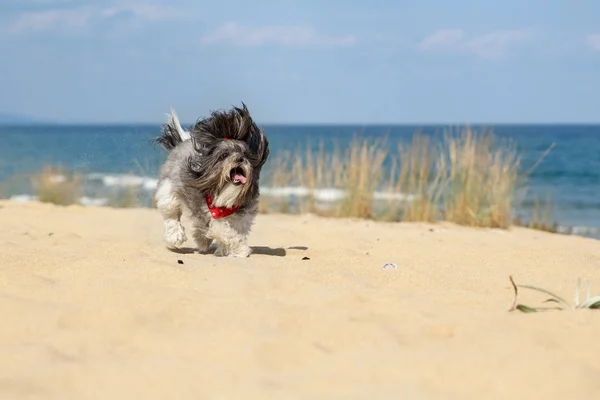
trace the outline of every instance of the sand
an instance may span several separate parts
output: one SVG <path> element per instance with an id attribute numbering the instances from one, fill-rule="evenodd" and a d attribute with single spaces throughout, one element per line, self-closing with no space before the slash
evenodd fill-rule
<path id="1" fill-rule="evenodd" d="M 191 241 L 180 255 L 163 247 L 161 219 L 155 210 L 71 207 L 0 202 L 0 399 L 408 399 L 600 399 L 600 310 L 553 311 L 535 314 L 508 312 L 513 297 L 508 275 L 513 275 L 517 283 L 538 285 L 551 289 L 572 301 L 577 277 L 591 280 L 593 293 L 600 292 L 600 241 L 556 235 L 526 229 L 498 230 L 465 228 L 452 225 L 400 224 L 286 215 L 259 215 L 250 241 L 255 253 L 248 259 L 232 259 L 191 253 Z M 522 292 L 521 301 L 535 306 L 546 298 L 531 292 Z M 398 268 L 382 269 L 385 263 L 395 263 Z"/>

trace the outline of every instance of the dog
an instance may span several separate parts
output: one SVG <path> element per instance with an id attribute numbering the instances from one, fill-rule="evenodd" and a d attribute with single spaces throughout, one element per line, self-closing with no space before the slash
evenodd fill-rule
<path id="1" fill-rule="evenodd" d="M 163 124 L 161 135 L 154 140 L 169 152 L 166 160 L 160 169 L 155 201 L 164 223 L 164 241 L 169 249 L 178 249 L 187 239 L 185 230 L 181 223 L 182 211 L 189 211 L 193 226 L 193 237 L 199 252 L 205 255 L 214 240 L 216 245 L 215 256 L 249 257 L 251 252 L 247 239 L 258 211 L 259 181 L 261 170 L 270 155 L 269 142 L 264 132 L 253 120 L 244 102 L 241 107 L 234 107 L 227 111 L 212 111 L 210 117 L 199 120 L 186 131 L 182 128 L 175 110 L 171 109 L 167 123 Z"/>

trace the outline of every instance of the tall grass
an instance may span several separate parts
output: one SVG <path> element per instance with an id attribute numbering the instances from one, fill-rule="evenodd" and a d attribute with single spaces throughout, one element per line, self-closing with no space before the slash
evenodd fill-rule
<path id="1" fill-rule="evenodd" d="M 444 149 L 440 152 L 439 161 L 440 168 L 443 172 L 446 188 L 443 188 L 443 214 L 442 219 L 464 225 L 507 228 L 510 224 L 512 219 L 511 213 L 516 190 L 525 177 L 519 175 L 520 158 L 517 152 L 515 143 L 511 141 L 498 141 L 491 132 L 475 133 L 469 128 L 457 134 L 448 134 L 444 140 Z"/>
<path id="2" fill-rule="evenodd" d="M 383 171 L 382 165 L 386 157 L 385 142 L 354 138 L 350 145 L 346 149 L 342 149 L 338 146 L 331 152 L 326 151 L 324 144 L 320 143 L 318 151 L 313 152 L 309 146 L 302 157 L 296 157 L 292 165 L 291 176 L 296 179 L 298 186 L 305 187 L 310 191 L 306 201 L 301 204 L 301 211 L 308 211 L 336 217 L 352 216 L 362 218 L 370 218 L 374 217 L 373 204 L 373 195 L 382 177 Z M 316 189 L 330 188 L 345 192 L 345 197 L 330 207 L 319 207 L 318 202 L 315 197 Z M 282 176 L 291 175 L 282 172 Z"/>
<path id="3" fill-rule="evenodd" d="M 40 202 L 55 203 L 53 204 L 63 205 L 78 204 L 81 193 L 81 182 L 79 176 L 72 173 L 68 173 L 59 167 L 49 166 L 45 166 L 40 173 L 31 177 L 30 181 L 35 194 Z"/>
<path id="4" fill-rule="evenodd" d="M 500 139 L 491 132 L 476 132 L 469 128 L 434 136 L 417 133 L 407 142 L 402 142 L 395 148 L 389 146 L 387 139 L 354 137 L 348 146 L 334 145 L 332 150 L 324 142 L 278 153 L 268 163 L 261 181 L 261 187 L 270 189 L 271 193 L 263 191 L 260 203 L 260 212 L 309 212 L 330 217 L 349 217 L 391 221 L 421 221 L 430 222 L 442 220 L 470 226 L 508 228 L 512 223 L 555 232 L 557 227 L 551 223 L 551 210 L 546 202 L 535 201 L 532 219 L 527 224 L 515 219 L 511 213 L 520 199 L 517 195 L 526 185 L 529 171 L 521 172 L 521 159 L 514 141 Z M 30 180 L 39 201 L 61 204 L 78 203 L 82 190 L 82 182 L 77 175 L 65 173 L 62 169 L 48 166 Z M 108 203 L 115 207 L 137 207 L 151 194 L 136 186 L 115 192 Z M 295 187 L 301 196 L 292 198 L 273 196 L 273 189 Z"/>
<path id="5" fill-rule="evenodd" d="M 271 162 L 270 169 L 278 172 L 265 185 L 271 187 L 300 186 L 308 189 L 308 196 L 300 199 L 297 209 L 329 216 L 379 219 L 397 221 L 430 221 L 443 220 L 470 226 L 506 228 L 511 225 L 517 189 L 525 184 L 527 176 L 520 172 L 521 159 L 514 142 L 501 140 L 489 132 L 476 132 L 470 129 L 465 129 L 458 132 L 448 132 L 436 138 L 417 132 L 409 143 L 401 143 L 397 149 L 390 149 L 386 140 L 355 137 L 346 149 L 336 145 L 332 151 L 326 151 L 324 143 L 320 143 L 316 150 L 309 146 L 294 153 L 301 156 L 286 160 L 276 159 Z M 319 202 L 315 195 L 320 189 L 333 188 L 344 194 L 343 198 L 335 202 Z M 375 194 L 380 193 L 379 200 L 375 201 Z"/>
<path id="6" fill-rule="evenodd" d="M 399 143 L 396 154 L 387 154 L 391 159 L 391 166 L 387 181 L 383 186 L 383 190 L 392 195 L 391 199 L 403 199 L 395 201 L 390 201 L 387 206 L 387 211 L 382 218 L 387 220 L 420 221 L 432 222 L 439 217 L 439 202 L 442 194 L 443 170 L 440 166 L 437 157 L 436 150 L 432 144 L 429 136 L 417 133 L 413 137 L 411 142 L 407 144 Z"/>
<path id="7" fill-rule="evenodd" d="M 520 218 L 515 218 L 512 224 L 533 229 L 554 233 L 558 232 L 558 224 L 552 219 L 554 206 L 550 196 L 546 196 L 546 200 L 540 200 L 537 194 L 533 196 L 533 202 L 532 213 L 529 220 L 525 221 Z M 570 231 L 568 228 L 566 232 Z"/>

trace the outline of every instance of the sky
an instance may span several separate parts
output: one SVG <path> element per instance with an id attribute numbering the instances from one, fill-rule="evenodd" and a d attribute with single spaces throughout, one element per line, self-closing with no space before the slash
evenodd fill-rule
<path id="1" fill-rule="evenodd" d="M 600 123 L 600 0 L 423 0 L 419 1 L 347 0 L 218 0 L 120 1 L 102 0 L 0 0 L 0 112 L 22 114 L 49 121 L 75 123 L 163 122 L 170 107 L 174 107 L 182 120 L 192 122 L 214 110 L 245 103 L 259 123 L 356 123 L 360 124 L 421 123 Z"/>

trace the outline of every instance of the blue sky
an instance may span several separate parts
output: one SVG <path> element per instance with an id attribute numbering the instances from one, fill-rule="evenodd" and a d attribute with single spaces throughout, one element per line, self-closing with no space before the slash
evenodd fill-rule
<path id="1" fill-rule="evenodd" d="M 428 0 L 416 1 L 292 0 L 146 1 L 0 0 L 0 111 L 27 115 L 60 122 L 161 122 L 171 105 L 185 121 L 192 121 L 214 109 L 245 102 L 260 123 L 471 123 L 600 122 L 600 1 L 596 0 Z"/>

